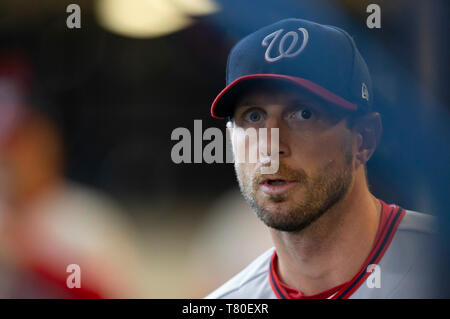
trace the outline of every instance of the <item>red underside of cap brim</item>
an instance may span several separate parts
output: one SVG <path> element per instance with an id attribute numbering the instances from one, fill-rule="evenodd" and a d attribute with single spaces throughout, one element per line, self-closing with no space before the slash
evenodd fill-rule
<path id="1" fill-rule="evenodd" d="M 223 89 L 214 100 L 211 107 L 211 116 L 218 119 L 224 119 L 226 115 L 224 113 L 225 109 L 221 104 L 225 97 L 229 97 L 238 87 L 244 83 L 248 83 L 255 80 L 265 79 L 269 79 L 283 81 L 291 83 L 303 88 L 317 96 L 339 107 L 352 111 L 356 111 L 358 108 L 357 104 L 352 103 L 315 83 L 311 81 L 302 78 L 277 74 L 254 74 L 243 76 L 235 80 Z"/>

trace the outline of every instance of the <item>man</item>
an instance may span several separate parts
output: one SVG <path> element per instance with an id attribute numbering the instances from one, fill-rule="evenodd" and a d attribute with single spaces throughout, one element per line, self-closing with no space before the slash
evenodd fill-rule
<path id="1" fill-rule="evenodd" d="M 227 86 L 214 101 L 211 110 L 213 118 L 228 118 L 227 128 L 232 139 L 233 150 L 244 147 L 249 152 L 258 152 L 257 163 L 235 161 L 235 170 L 242 194 L 269 230 L 275 247 L 260 256 L 245 269 L 206 298 L 423 298 L 434 297 L 434 290 L 432 253 L 433 241 L 433 219 L 428 215 L 406 210 L 394 204 L 389 205 L 373 196 L 368 187 L 365 165 L 372 155 L 379 141 L 382 128 L 380 115 L 372 110 L 372 86 L 368 69 L 352 38 L 344 30 L 299 19 L 287 19 L 260 29 L 241 40 L 230 53 L 227 65 Z M 271 145 L 271 129 L 278 128 L 278 151 L 275 155 L 269 146 L 265 155 L 259 148 L 259 143 L 249 141 L 243 132 L 250 128 L 268 130 L 267 144 Z M 278 171 L 273 174 L 262 174 L 262 168 L 268 165 L 267 156 L 273 161 L 278 161 Z"/>

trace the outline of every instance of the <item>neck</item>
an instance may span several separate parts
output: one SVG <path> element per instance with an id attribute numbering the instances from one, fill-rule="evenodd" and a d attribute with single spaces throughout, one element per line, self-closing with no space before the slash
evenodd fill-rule
<path id="1" fill-rule="evenodd" d="M 378 228 L 381 210 L 381 203 L 369 192 L 363 172 L 358 172 L 354 182 L 347 195 L 312 224 L 298 233 L 286 232 L 270 229 L 278 257 L 278 262 L 277 266 L 278 274 L 282 282 L 307 295 L 316 294 L 351 280 L 361 267 L 372 249 Z"/>

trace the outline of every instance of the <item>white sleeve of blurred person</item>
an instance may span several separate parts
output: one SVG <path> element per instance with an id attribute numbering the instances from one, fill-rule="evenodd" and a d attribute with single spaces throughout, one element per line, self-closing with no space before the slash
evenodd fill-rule
<path id="1" fill-rule="evenodd" d="M 216 202 L 208 213 L 205 220 L 199 227 L 193 243 L 189 262 L 191 278 L 191 289 L 193 298 L 202 298 L 235 275 L 257 257 L 272 246 L 270 235 L 263 223 L 257 218 L 255 214 L 239 192 L 234 190 L 225 194 Z"/>
<path id="2" fill-rule="evenodd" d="M 48 270 L 55 274 L 64 273 L 63 280 L 70 274 L 65 271 L 68 264 L 76 264 L 80 266 L 81 272 L 81 284 L 97 294 L 103 298 L 140 298 L 143 287 L 139 287 L 139 275 L 141 271 L 136 245 L 137 240 L 132 240 L 135 235 L 130 225 L 116 205 L 103 195 L 83 186 L 70 183 L 65 183 L 51 190 L 33 205 L 25 236 L 29 238 L 30 251 L 36 254 L 33 259 L 40 260 L 46 264 Z"/>
<path id="3" fill-rule="evenodd" d="M 43 277 L 42 284 L 49 281 L 59 286 L 64 285 L 70 273 L 66 272 L 67 266 L 74 263 L 80 267 L 80 280 L 83 293 L 61 289 L 62 297 L 90 298 L 141 298 L 143 287 L 139 287 L 140 264 L 133 238 L 134 234 L 129 224 L 115 205 L 97 192 L 80 185 L 65 183 L 48 191 L 22 213 L 27 214 L 19 220 L 13 221 L 15 233 L 10 236 L 8 250 L 13 263 L 23 270 L 33 272 L 36 277 Z M 37 295 L 28 297 L 40 297 L 39 290 L 36 290 Z M 27 297 L 27 293 L 21 293 Z M 57 295 L 51 297 L 61 297 Z"/>
<path id="4" fill-rule="evenodd" d="M 23 273 L 22 279 L 29 276 L 39 278 L 38 282 L 48 282 L 59 288 L 54 291 L 63 292 L 53 297 L 80 297 L 123 298 L 141 297 L 143 289 L 140 285 L 141 265 L 132 224 L 128 222 L 124 213 L 113 201 L 96 191 L 66 181 L 62 175 L 63 169 L 62 142 L 58 133 L 51 121 L 28 106 L 20 96 L 21 85 L 9 69 L 6 75 L 1 73 L 7 68 L 1 68 L 0 76 L 0 159 L 0 264 L 5 265 L 1 269 L 14 269 L 14 273 Z M 81 286 L 79 290 L 66 288 L 66 279 L 71 274 L 66 271 L 68 264 L 76 264 L 80 266 L 81 274 L 80 278 Z M 47 290 L 42 287 L 42 294 L 34 287 L 35 295 L 22 291 L 20 295 L 29 298 L 46 296 Z M 14 286 L 14 281 L 8 281 Z"/>

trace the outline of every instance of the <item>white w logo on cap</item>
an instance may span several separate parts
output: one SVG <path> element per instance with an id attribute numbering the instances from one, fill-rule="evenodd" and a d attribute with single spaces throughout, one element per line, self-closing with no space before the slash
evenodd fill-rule
<path id="1" fill-rule="evenodd" d="M 275 57 L 271 57 L 270 54 L 275 44 L 280 37 L 284 30 L 280 29 L 268 35 L 263 39 L 262 44 L 263 47 L 269 46 L 268 47 L 265 53 L 265 60 L 268 62 L 275 62 L 281 59 L 286 57 L 290 58 L 294 57 L 298 55 L 303 51 L 306 46 L 308 42 L 309 36 L 308 31 L 304 28 L 297 29 L 302 32 L 303 36 L 303 41 L 300 46 L 296 51 L 295 49 L 298 42 L 298 32 L 294 31 L 290 31 L 283 35 L 280 40 L 278 44 L 278 49 L 279 55 Z M 291 43 L 286 50 L 285 43 L 288 38 L 292 38 Z"/>

